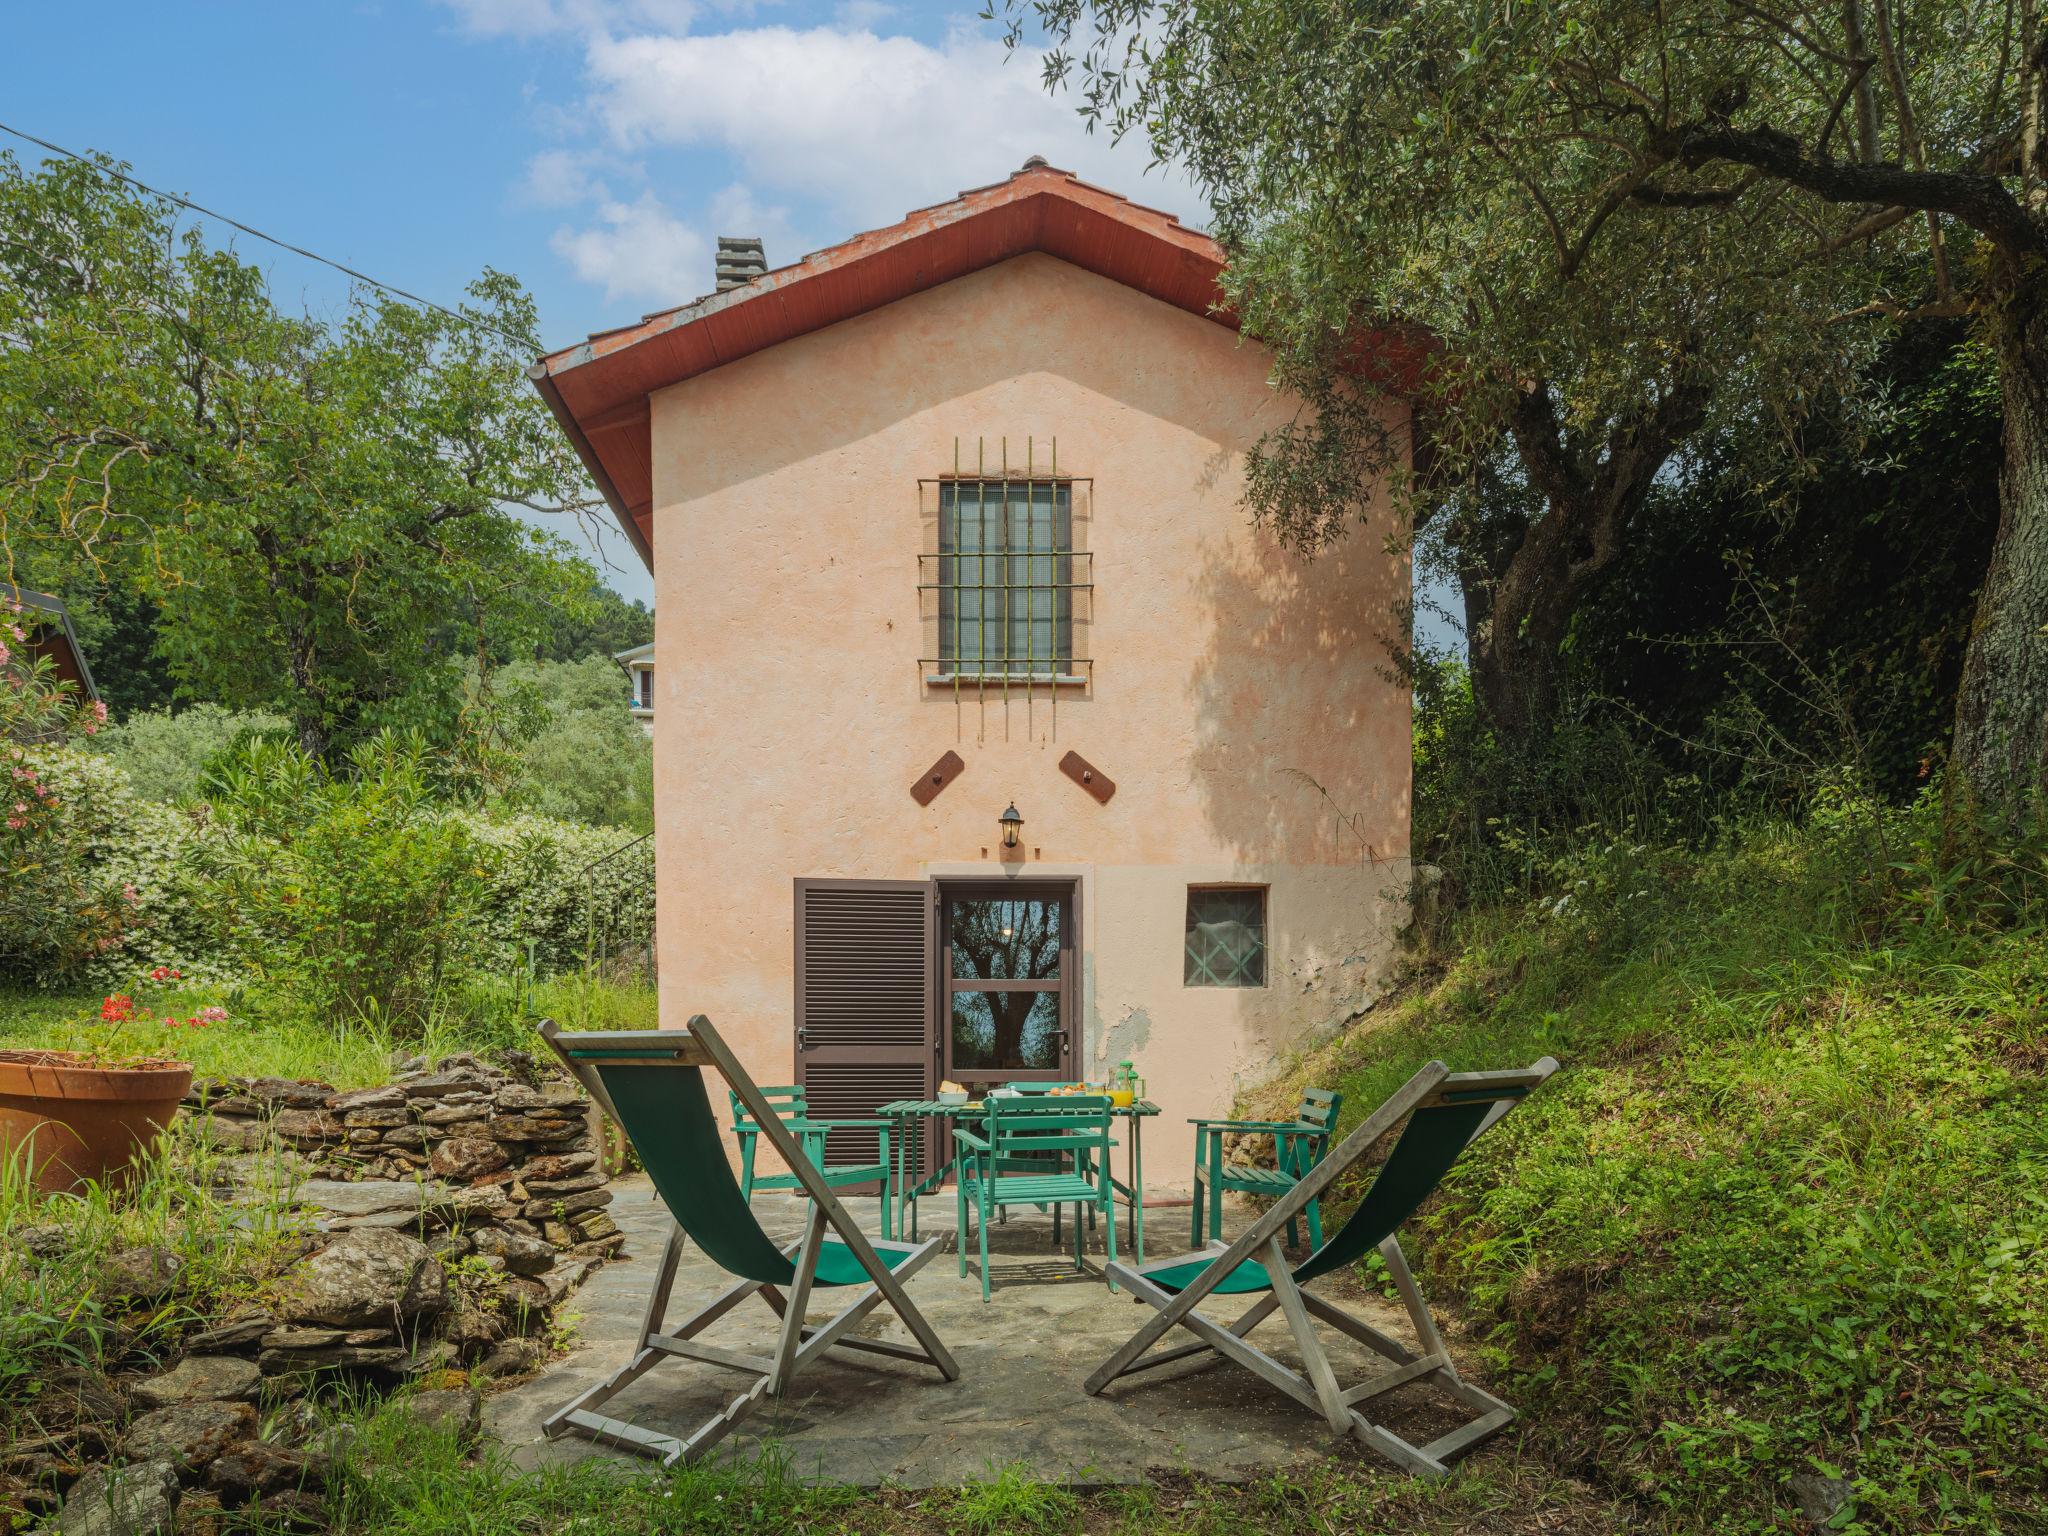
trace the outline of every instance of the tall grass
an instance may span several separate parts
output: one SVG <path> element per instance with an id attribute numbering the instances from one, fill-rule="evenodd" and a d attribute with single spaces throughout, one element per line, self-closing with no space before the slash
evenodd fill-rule
<path id="1" fill-rule="evenodd" d="M 76 1367 L 100 1371 L 160 1361 L 175 1352 L 180 1337 L 205 1321 L 260 1295 L 298 1247 L 299 1219 L 290 1212 L 290 1177 L 282 1164 L 259 1159 L 240 1166 L 254 1181 L 231 1190 L 220 1157 L 180 1138 L 166 1138 L 135 1161 L 128 1182 L 116 1188 L 92 1182 L 76 1193 L 46 1194 L 34 1187 L 28 1146 L 0 1160 L 0 1443 L 24 1424 L 35 1425 L 53 1368 Z M 134 1248 L 159 1250 L 177 1271 L 162 1295 L 127 1301 L 108 1290 L 109 1256 Z"/>
<path id="2" fill-rule="evenodd" d="M 585 973 L 567 973 L 538 983 L 534 989 L 532 1008 L 537 1015 L 554 1018 L 566 1028 L 580 1030 L 623 1030 L 656 1028 L 660 1024 L 657 993 L 652 986 L 620 983 Z"/>
<path id="3" fill-rule="evenodd" d="M 1542 901 L 1466 914 L 1437 953 L 1418 957 L 1418 982 L 1402 1004 L 1305 1059 L 1253 1107 L 1271 1111 L 1309 1080 L 1342 1085 L 1353 1124 L 1430 1056 L 1460 1068 L 1502 1067 L 1554 1053 L 1566 1070 L 1457 1170 L 1426 1225 L 1429 1261 L 1485 1333 L 1548 1454 L 1685 1528 L 1773 1529 L 1792 1519 L 1794 1476 L 1841 1477 L 1853 1490 L 1845 1520 L 1894 1531 L 2022 1529 L 2047 1499 L 2048 1411 L 2040 1362 L 2048 1337 L 2048 957 L 2040 938 L 2040 890 L 1930 902 L 1943 879 L 1930 852 L 1937 829 L 1911 814 L 1894 817 L 1898 865 L 1873 869 L 1866 839 L 1833 823 L 1748 827 L 1705 854 L 1606 842 L 1587 847 Z"/>

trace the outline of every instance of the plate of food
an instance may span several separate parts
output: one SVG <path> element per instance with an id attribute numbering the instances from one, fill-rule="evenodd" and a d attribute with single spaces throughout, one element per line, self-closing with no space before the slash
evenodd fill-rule
<path id="1" fill-rule="evenodd" d="M 968 1092 L 959 1084 L 947 1079 L 939 1085 L 937 1100 L 941 1105 L 956 1106 L 965 1105 L 969 1098 Z"/>

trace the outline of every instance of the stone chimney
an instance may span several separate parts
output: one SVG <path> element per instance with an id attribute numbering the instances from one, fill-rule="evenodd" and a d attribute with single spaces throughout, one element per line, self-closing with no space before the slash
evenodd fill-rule
<path id="1" fill-rule="evenodd" d="M 767 272 L 763 242 L 759 237 L 718 236 L 715 276 L 717 290 L 722 291 L 742 286 Z"/>

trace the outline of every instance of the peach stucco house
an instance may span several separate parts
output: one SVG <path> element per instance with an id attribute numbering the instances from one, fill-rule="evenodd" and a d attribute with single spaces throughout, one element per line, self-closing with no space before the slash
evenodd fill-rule
<path id="1" fill-rule="evenodd" d="M 1238 1087 L 1271 1074 L 1293 1044 L 1354 1014 L 1388 962 L 1407 890 L 1411 706 L 1380 645 L 1409 573 L 1371 532 L 1305 564 L 1252 526 L 1240 502 L 1245 450 L 1298 407 L 1268 385 L 1269 356 L 1216 310 L 1221 252 L 1206 236 L 1034 160 L 1014 176 L 778 269 L 722 266 L 720 292 L 552 354 L 533 376 L 654 573 L 657 601 L 656 783 L 661 1011 L 665 1023 L 707 1013 L 763 1082 L 804 1081 L 816 1113 L 845 1115 L 957 1081 L 1099 1077 L 1130 1058 L 1165 1111 L 1145 1136 L 1148 1185 L 1186 1185 L 1192 1148 L 1186 1117 L 1226 1113 Z"/>

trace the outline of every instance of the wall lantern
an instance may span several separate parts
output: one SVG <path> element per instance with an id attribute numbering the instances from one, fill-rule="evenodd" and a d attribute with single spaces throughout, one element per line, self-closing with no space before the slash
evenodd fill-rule
<path id="1" fill-rule="evenodd" d="M 1024 819 L 1012 802 L 999 817 L 1002 846 L 1007 849 L 1015 849 L 1019 845 Z"/>

